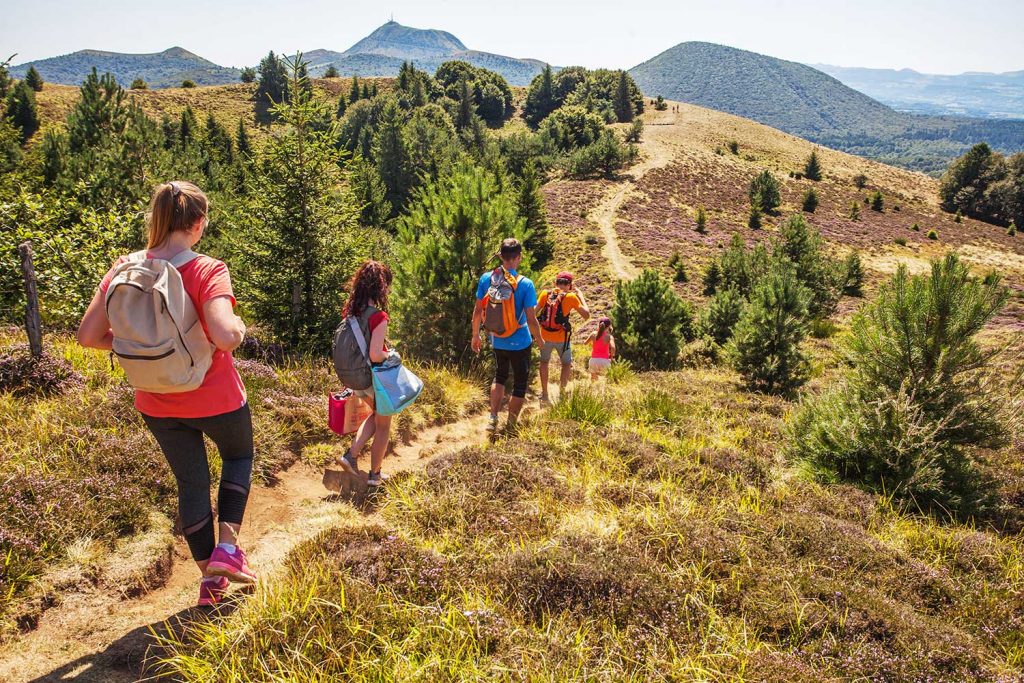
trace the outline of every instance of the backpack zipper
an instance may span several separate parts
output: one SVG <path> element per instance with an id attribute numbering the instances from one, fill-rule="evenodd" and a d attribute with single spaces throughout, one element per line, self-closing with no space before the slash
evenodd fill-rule
<path id="1" fill-rule="evenodd" d="M 159 360 L 167 357 L 176 352 L 174 348 L 173 348 L 165 352 L 155 356 L 151 356 L 132 354 L 124 354 L 114 351 L 112 352 L 120 358 L 132 360 Z"/>

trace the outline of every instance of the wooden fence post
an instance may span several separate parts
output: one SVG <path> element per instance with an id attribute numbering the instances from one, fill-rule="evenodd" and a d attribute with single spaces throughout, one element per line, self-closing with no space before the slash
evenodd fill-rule
<path id="1" fill-rule="evenodd" d="M 30 240 L 25 242 L 18 247 L 24 279 L 27 302 L 26 317 L 26 331 L 28 336 L 31 354 L 35 358 L 41 357 L 43 352 L 40 310 L 36 279 L 33 264 L 33 254 Z"/>

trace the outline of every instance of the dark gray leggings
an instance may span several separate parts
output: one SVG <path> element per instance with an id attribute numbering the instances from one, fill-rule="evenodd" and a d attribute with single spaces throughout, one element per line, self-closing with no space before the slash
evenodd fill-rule
<path id="1" fill-rule="evenodd" d="M 218 496 L 218 521 L 241 525 L 249 493 L 254 452 L 251 413 L 247 404 L 237 410 L 219 415 L 201 418 L 160 418 L 143 415 L 144 420 L 160 446 L 176 478 L 178 490 L 179 513 L 182 529 L 194 560 L 201 562 L 209 559 L 215 544 L 214 521 L 210 498 L 211 483 L 204 434 L 216 444 L 222 461 L 222 470 Z"/>

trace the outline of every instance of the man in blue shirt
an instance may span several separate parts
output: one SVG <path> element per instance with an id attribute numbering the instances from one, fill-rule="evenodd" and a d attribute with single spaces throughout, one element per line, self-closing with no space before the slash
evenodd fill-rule
<path id="1" fill-rule="evenodd" d="M 506 277 L 502 269 L 516 282 L 514 289 L 514 310 L 518 328 L 510 336 L 498 336 L 491 334 L 495 360 L 495 377 L 490 389 L 490 413 L 488 431 L 492 437 L 497 433 L 498 416 L 510 371 L 513 377 L 513 390 L 509 401 L 507 429 L 514 433 L 527 390 L 531 349 L 535 341 L 539 348 L 543 343 L 536 315 L 537 297 L 534 283 L 528 278 L 518 276 L 517 271 L 522 259 L 522 245 L 516 238 L 503 239 L 500 250 L 501 268 L 486 272 L 480 277 L 476 291 L 477 304 L 474 308 L 472 323 L 472 351 L 479 353 L 481 348 L 480 332 L 489 298 L 488 293 L 494 279 Z"/>

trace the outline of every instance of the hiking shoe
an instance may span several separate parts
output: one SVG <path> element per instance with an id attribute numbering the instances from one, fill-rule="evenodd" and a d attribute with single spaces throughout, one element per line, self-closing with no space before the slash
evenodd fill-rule
<path id="1" fill-rule="evenodd" d="M 369 472 L 367 479 L 367 484 L 368 488 L 375 488 L 380 486 L 389 479 L 389 476 L 383 474 L 379 471 L 375 472 Z"/>
<path id="2" fill-rule="evenodd" d="M 346 450 L 345 454 L 337 461 L 351 476 L 357 476 L 359 472 L 357 462 L 352 455 L 350 450 Z"/>
<path id="3" fill-rule="evenodd" d="M 219 544 L 214 550 L 207 565 L 207 570 L 211 575 L 225 577 L 233 582 L 242 583 L 255 583 L 257 579 L 256 575 L 249 567 L 244 553 L 240 547 L 234 545 L 234 552 L 230 553 Z"/>
<path id="4" fill-rule="evenodd" d="M 229 585 L 229 580 L 223 576 L 205 576 L 201 579 L 199 593 L 198 606 L 203 607 L 210 606 L 214 606 L 222 600 Z"/>
<path id="5" fill-rule="evenodd" d="M 487 423 L 486 430 L 488 437 L 493 438 L 497 435 L 498 429 L 498 416 L 489 416 Z"/>

